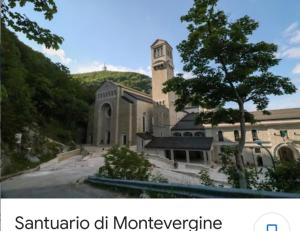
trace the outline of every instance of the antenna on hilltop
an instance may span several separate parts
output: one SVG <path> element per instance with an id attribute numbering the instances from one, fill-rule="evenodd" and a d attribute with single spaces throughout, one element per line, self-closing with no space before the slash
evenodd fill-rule
<path id="1" fill-rule="evenodd" d="M 107 67 L 104 63 L 103 67 L 103 71 L 107 71 Z"/>

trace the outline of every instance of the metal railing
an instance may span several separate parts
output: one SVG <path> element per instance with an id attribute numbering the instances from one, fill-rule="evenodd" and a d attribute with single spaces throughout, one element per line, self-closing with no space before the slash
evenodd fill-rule
<path id="1" fill-rule="evenodd" d="M 103 185 L 123 188 L 140 190 L 141 191 L 147 191 L 173 195 L 173 196 L 193 198 L 300 198 L 300 193 L 285 193 L 279 192 L 257 191 L 245 189 L 220 188 L 198 185 L 188 185 L 168 183 L 158 183 L 145 181 L 127 180 L 115 179 L 93 176 L 89 176 L 86 180 L 86 182 L 98 185 Z"/>

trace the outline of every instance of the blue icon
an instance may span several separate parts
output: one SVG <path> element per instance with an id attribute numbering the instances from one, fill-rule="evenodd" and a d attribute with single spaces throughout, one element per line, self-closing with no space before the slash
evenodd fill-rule
<path id="1" fill-rule="evenodd" d="M 278 231 L 278 227 L 277 224 L 267 224 L 267 230 L 265 231 Z"/>

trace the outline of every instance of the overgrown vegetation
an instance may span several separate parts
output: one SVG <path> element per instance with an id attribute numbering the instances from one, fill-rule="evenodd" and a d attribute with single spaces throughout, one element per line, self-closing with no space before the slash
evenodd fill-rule
<path id="1" fill-rule="evenodd" d="M 37 166 L 41 163 L 55 158 L 57 153 L 59 153 L 64 149 L 63 145 L 54 142 L 49 140 L 44 136 L 40 134 L 35 131 L 25 129 L 22 135 L 22 143 L 18 145 L 13 149 L 10 148 L 4 143 L 1 148 L 1 175 L 7 175 L 33 168 Z"/>
<path id="2" fill-rule="evenodd" d="M 300 192 L 300 159 L 297 159 L 299 160 L 289 162 L 287 161 L 281 162 L 277 162 L 275 170 L 274 168 L 268 168 L 267 172 L 265 173 L 265 177 L 264 181 L 260 183 L 258 188 L 261 189 L 270 191 L 289 192 Z"/>
<path id="3" fill-rule="evenodd" d="M 149 161 L 142 155 L 135 152 L 124 146 L 119 147 L 114 145 L 105 155 L 105 165 L 99 168 L 99 175 L 106 177 L 119 179 L 136 180 L 141 180 L 148 181 L 151 174 L 151 165 Z"/>
<path id="4" fill-rule="evenodd" d="M 247 188 L 257 190 L 275 191 L 284 192 L 300 192 L 300 161 L 299 159 L 295 161 L 276 161 L 276 168 L 270 167 L 264 172 L 260 171 L 256 172 L 254 168 L 249 167 L 245 168 L 246 176 Z M 228 183 L 232 185 L 235 189 L 240 187 L 239 182 L 240 184 L 239 177 L 237 168 L 234 162 L 234 157 L 236 152 L 236 148 L 227 146 L 228 147 L 224 147 L 224 151 L 220 154 L 222 166 L 220 171 L 227 175 L 228 179 Z"/>
<path id="5" fill-rule="evenodd" d="M 1 113 L 2 118 L 1 123 L 1 138 L 2 146 L 6 148 L 1 151 L 7 157 L 12 156 L 11 162 L 16 164 L 15 171 L 20 170 L 17 166 L 26 153 L 22 151 L 18 158 L 13 158 L 16 142 L 15 136 L 18 132 L 23 134 L 22 144 L 24 142 L 26 129 L 37 131 L 42 136 L 46 136 L 64 143 L 68 144 L 73 141 L 82 142 L 85 136 L 84 131 L 87 123 L 88 113 L 88 95 L 82 88 L 79 82 L 71 78 L 67 69 L 60 64 L 54 64 L 42 54 L 33 50 L 18 40 L 15 34 L 14 34 L 2 26 L 1 29 L 2 40 L 0 49 L 1 57 L 6 57 L 1 59 L 1 104 L 2 108 Z"/>
<path id="6" fill-rule="evenodd" d="M 10 146 L 15 145 L 15 134 L 21 132 L 26 127 L 39 127 L 44 134 L 64 142 L 68 142 L 72 140 L 77 140 L 78 136 L 78 128 L 85 128 L 88 116 L 88 105 L 86 92 L 83 91 L 78 81 L 74 81 L 70 76 L 67 69 L 60 64 L 54 64 L 42 54 L 33 50 L 18 40 L 16 36 L 4 27 L 1 30 L 2 37 L 1 50 L 1 56 L 6 58 L 1 60 L 2 80 L 1 84 L 2 92 L 2 121 L 1 125 L 2 131 L 2 141 Z M 56 129 L 58 132 L 51 132 Z"/>

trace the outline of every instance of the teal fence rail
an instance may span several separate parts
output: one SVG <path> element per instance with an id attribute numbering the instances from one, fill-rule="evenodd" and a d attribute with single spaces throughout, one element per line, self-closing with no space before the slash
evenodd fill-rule
<path id="1" fill-rule="evenodd" d="M 245 189 L 220 188 L 197 185 L 169 184 L 171 183 L 157 183 L 144 181 L 126 180 L 105 178 L 103 177 L 89 176 L 86 181 L 90 183 L 98 185 L 102 185 L 125 188 L 130 189 L 134 189 L 142 191 L 147 191 L 160 193 L 171 194 L 175 196 L 181 197 L 196 198 L 300 198 L 300 193 L 285 193 L 277 192 L 257 191 Z"/>

